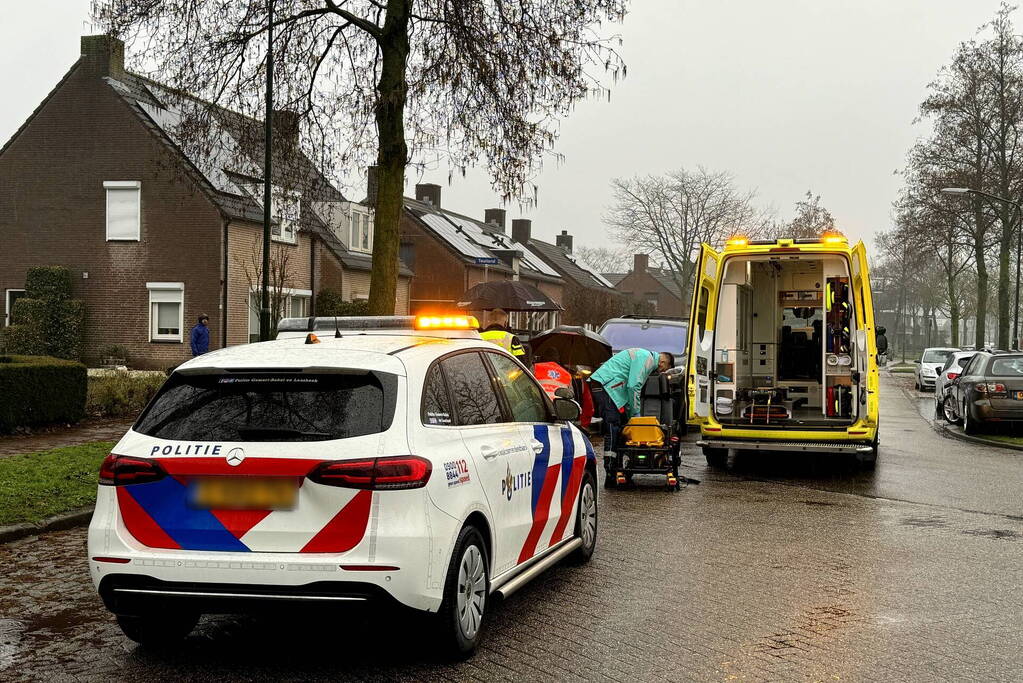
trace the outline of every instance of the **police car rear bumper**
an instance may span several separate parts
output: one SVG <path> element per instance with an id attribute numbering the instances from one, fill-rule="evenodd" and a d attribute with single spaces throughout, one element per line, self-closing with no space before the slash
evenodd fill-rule
<path id="1" fill-rule="evenodd" d="M 381 587 L 372 584 L 350 581 L 319 581 L 299 586 L 209 583 L 164 581 L 143 575 L 125 574 L 112 574 L 103 578 L 99 587 L 99 593 L 107 609 L 117 615 L 141 615 L 174 611 L 193 611 L 205 614 L 232 614 L 307 608 L 371 605 L 375 607 L 399 607 L 400 603 Z"/>

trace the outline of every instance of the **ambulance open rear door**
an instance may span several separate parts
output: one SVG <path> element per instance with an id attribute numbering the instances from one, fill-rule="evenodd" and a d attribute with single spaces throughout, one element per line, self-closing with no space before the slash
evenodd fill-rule
<path id="1" fill-rule="evenodd" d="M 714 323 L 720 277 L 720 267 L 721 255 L 708 244 L 702 244 L 695 274 L 690 313 L 687 348 L 688 353 L 687 376 L 688 398 L 688 419 L 690 424 L 701 424 L 710 416 L 713 399 L 714 347 Z"/>

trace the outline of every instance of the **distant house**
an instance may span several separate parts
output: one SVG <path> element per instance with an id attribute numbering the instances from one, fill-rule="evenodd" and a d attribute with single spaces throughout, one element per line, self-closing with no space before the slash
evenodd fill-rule
<path id="1" fill-rule="evenodd" d="M 0 151 L 0 229 L 5 239 L 0 255 L 0 289 L 4 290 L 4 325 L 9 324 L 12 303 L 22 292 L 28 266 L 57 264 L 69 267 L 75 279 L 73 295 L 85 302 L 87 314 L 84 351 L 86 361 L 96 361 L 111 344 L 126 347 L 130 366 L 167 367 L 189 358 L 188 332 L 201 312 L 210 316 L 211 348 L 249 342 L 258 331 L 255 286 L 261 277 L 262 221 L 262 122 L 222 109 L 209 116 L 203 138 L 210 148 L 204 153 L 192 148 L 182 126 L 200 102 L 124 70 L 124 43 L 107 35 L 81 38 L 81 57 Z M 303 316 L 315 313 L 317 294 L 325 288 L 337 289 L 347 299 L 367 297 L 374 217 L 366 205 L 347 200 L 299 150 L 297 116 L 288 112 L 274 113 L 280 150 L 292 149 L 287 174 L 275 164 L 272 263 L 275 308 L 281 316 Z M 402 265 L 396 308 L 407 312 L 411 271 Z"/>
<path id="2" fill-rule="evenodd" d="M 561 275 L 564 281 L 564 296 L 562 302 L 565 309 L 561 319 L 564 324 L 598 326 L 608 319 L 624 312 L 624 298 L 614 288 L 613 284 L 579 257 L 573 253 L 573 237 L 565 230 L 555 237 L 555 244 L 539 240 L 531 235 L 532 226 L 530 220 L 514 220 L 512 226 L 512 238 L 527 247 Z M 492 209 L 487 212 L 497 218 L 496 212 L 500 212 L 499 216 L 503 225 L 504 210 Z"/>
<path id="3" fill-rule="evenodd" d="M 633 269 L 626 273 L 603 273 L 604 277 L 615 286 L 616 290 L 627 299 L 627 306 L 638 312 L 647 312 L 658 315 L 671 316 L 687 316 L 689 308 L 688 297 L 672 276 L 668 270 L 649 266 L 649 254 L 634 254 Z"/>
<path id="4" fill-rule="evenodd" d="M 413 313 L 451 309 L 467 290 L 481 282 L 499 280 L 518 280 L 532 285 L 559 303 L 563 303 L 565 282 L 557 270 L 549 265 L 532 250 L 505 232 L 504 210 L 488 210 L 483 221 L 443 208 L 441 204 L 441 187 L 434 184 L 417 184 L 415 199 L 405 198 L 405 210 L 401 223 L 401 259 L 417 273 L 411 288 L 410 309 Z M 560 312 L 512 312 L 510 326 L 517 329 L 542 330 L 558 324 L 561 318 Z"/>

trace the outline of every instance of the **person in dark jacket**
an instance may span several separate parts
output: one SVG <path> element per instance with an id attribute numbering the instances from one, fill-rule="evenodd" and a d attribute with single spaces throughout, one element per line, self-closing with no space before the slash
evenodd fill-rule
<path id="1" fill-rule="evenodd" d="M 190 344 L 193 357 L 199 356 L 208 352 L 210 337 L 208 326 L 209 317 L 205 314 L 200 314 L 197 324 L 193 327 L 190 333 Z"/>

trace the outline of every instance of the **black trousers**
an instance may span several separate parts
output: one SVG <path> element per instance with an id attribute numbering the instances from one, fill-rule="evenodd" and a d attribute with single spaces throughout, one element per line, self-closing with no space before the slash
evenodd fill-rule
<path id="1" fill-rule="evenodd" d="M 602 434 L 604 438 L 604 451 L 616 451 L 617 442 L 621 427 L 621 414 L 611 398 L 600 383 L 590 380 L 590 386 L 594 404 L 595 413 L 602 418 Z"/>

